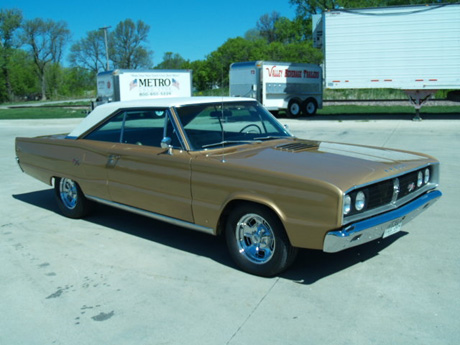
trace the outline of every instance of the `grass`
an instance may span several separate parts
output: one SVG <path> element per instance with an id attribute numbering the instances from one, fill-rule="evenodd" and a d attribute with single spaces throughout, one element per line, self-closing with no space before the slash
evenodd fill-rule
<path id="1" fill-rule="evenodd" d="M 332 106 L 327 106 L 317 111 L 317 115 L 349 115 L 353 114 L 357 115 L 362 114 L 390 114 L 399 115 L 406 114 L 410 115 L 415 113 L 414 106 L 370 106 L 348 105 L 334 105 Z M 436 106 L 422 107 L 420 113 L 423 114 L 460 114 L 460 105 L 458 106 Z"/>
<path id="2" fill-rule="evenodd" d="M 401 99 L 405 100 L 409 98 L 403 90 L 397 89 L 328 89 L 324 89 L 323 99 L 328 100 L 370 100 L 374 99 L 383 100 L 383 99 L 388 100 Z M 434 98 L 439 99 L 445 99 L 447 96 L 450 90 L 439 90 L 434 94 Z"/>
<path id="3" fill-rule="evenodd" d="M 69 118 L 82 118 L 86 116 L 86 112 L 81 109 L 57 108 L 49 108 L 33 107 L 31 108 L 20 108 L 0 109 L 0 120 L 3 119 L 46 119 Z"/>
<path id="4" fill-rule="evenodd" d="M 82 118 L 86 116 L 86 110 L 81 108 L 77 109 L 68 108 L 48 107 L 42 107 L 18 108 L 0 109 L 0 119 L 44 119 L 67 118 Z M 371 106 L 349 105 L 334 105 L 327 106 L 322 109 L 318 110 L 317 116 L 322 116 L 341 115 L 345 116 L 350 115 L 398 115 L 415 115 L 414 107 L 410 106 Z M 433 114 L 460 115 L 460 105 L 458 106 L 432 106 L 422 107 L 420 114 Z"/>

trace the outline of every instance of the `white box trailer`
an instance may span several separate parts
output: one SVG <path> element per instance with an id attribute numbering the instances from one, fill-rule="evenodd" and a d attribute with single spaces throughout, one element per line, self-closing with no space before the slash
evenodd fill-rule
<path id="1" fill-rule="evenodd" d="M 268 110 L 275 112 L 285 109 L 289 117 L 296 117 L 302 114 L 307 115 L 314 115 L 318 108 L 322 108 L 323 99 L 322 94 L 322 70 L 320 66 L 312 64 L 281 62 L 259 61 L 241 62 L 231 64 L 229 73 L 230 85 L 230 96 L 254 98 L 264 105 Z"/>
<path id="2" fill-rule="evenodd" d="M 118 69 L 112 71 L 102 72 L 97 75 L 97 86 L 98 104 L 115 101 L 120 101 L 146 99 L 164 97 L 192 97 L 192 70 L 130 70 Z"/>
<path id="3" fill-rule="evenodd" d="M 341 9 L 328 11 L 313 18 L 313 28 L 314 44 L 324 50 L 324 69 L 325 87 L 331 89 L 384 88 L 402 89 L 408 93 L 417 110 L 430 95 L 440 89 L 460 89 L 460 3 L 455 4 L 441 4 L 358 9 Z"/>

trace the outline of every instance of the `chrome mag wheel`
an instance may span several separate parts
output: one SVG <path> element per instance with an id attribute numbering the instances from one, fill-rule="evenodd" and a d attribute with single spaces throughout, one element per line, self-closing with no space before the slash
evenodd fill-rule
<path id="1" fill-rule="evenodd" d="M 54 185 L 55 191 L 55 195 L 59 208 L 63 214 L 67 217 L 72 218 L 82 218 L 87 215 L 90 210 L 90 201 L 86 199 L 78 183 L 68 178 L 60 178 L 56 177 Z"/>
<path id="2" fill-rule="evenodd" d="M 278 216 L 272 210 L 265 206 L 249 202 L 243 202 L 231 210 L 226 221 L 225 235 L 230 255 L 239 268 L 249 273 L 260 276 L 269 277 L 278 274 L 286 269 L 291 265 L 295 258 L 297 253 L 297 249 L 291 246 L 283 225 Z"/>
<path id="3" fill-rule="evenodd" d="M 275 237 L 272 228 L 266 219 L 257 214 L 251 213 L 243 216 L 236 225 L 236 229 L 235 234 L 237 242 L 239 253 L 247 258 L 251 262 L 257 264 L 263 264 L 271 260 L 275 251 Z"/>
<path id="4" fill-rule="evenodd" d="M 72 210 L 76 207 L 78 199 L 78 189 L 76 184 L 73 180 L 65 178 L 62 178 L 59 183 L 59 191 L 61 200 L 65 207 L 71 210 Z"/>

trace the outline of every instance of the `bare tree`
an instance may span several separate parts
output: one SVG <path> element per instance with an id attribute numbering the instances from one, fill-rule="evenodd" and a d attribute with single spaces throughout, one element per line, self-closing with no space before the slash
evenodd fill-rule
<path id="1" fill-rule="evenodd" d="M 64 45 L 70 40 L 70 32 L 67 27 L 67 23 L 61 21 L 59 22 L 55 22 L 51 20 L 44 20 L 37 18 L 25 22 L 23 26 L 23 31 L 22 38 L 25 45 L 29 46 L 36 69 L 37 74 L 40 80 L 41 86 L 42 100 L 46 100 L 46 76 L 49 65 L 55 63 L 59 63 L 62 57 L 63 49 Z"/>
<path id="2" fill-rule="evenodd" d="M 126 19 L 125 21 L 119 23 L 111 34 L 109 43 L 110 49 L 110 55 L 111 59 L 114 63 L 115 67 L 120 68 L 131 68 L 133 69 L 141 67 L 148 68 L 152 67 L 152 62 L 151 58 L 152 52 L 148 50 L 145 46 L 150 28 L 147 24 L 140 20 L 135 23 L 130 19 Z"/>
<path id="3" fill-rule="evenodd" d="M 273 11 L 271 15 L 267 14 L 265 14 L 259 18 L 259 20 L 256 24 L 261 36 L 266 39 L 268 43 L 270 43 L 276 41 L 275 26 L 276 22 L 281 18 L 281 16 L 279 12 Z"/>
<path id="4" fill-rule="evenodd" d="M 101 69 L 106 70 L 107 63 L 106 58 L 105 49 L 104 32 L 100 30 L 96 30 L 88 32 L 86 38 L 81 39 L 72 45 L 69 59 L 72 64 L 93 71 L 96 75 Z"/>

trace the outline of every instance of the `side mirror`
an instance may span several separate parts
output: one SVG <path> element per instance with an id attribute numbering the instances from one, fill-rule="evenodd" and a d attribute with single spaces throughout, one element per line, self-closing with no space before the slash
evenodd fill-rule
<path id="1" fill-rule="evenodd" d="M 169 137 L 164 137 L 161 141 L 161 148 L 166 149 L 168 149 L 168 154 L 171 155 L 172 155 L 172 150 L 173 146 L 171 145 L 172 141 L 173 140 Z"/>

